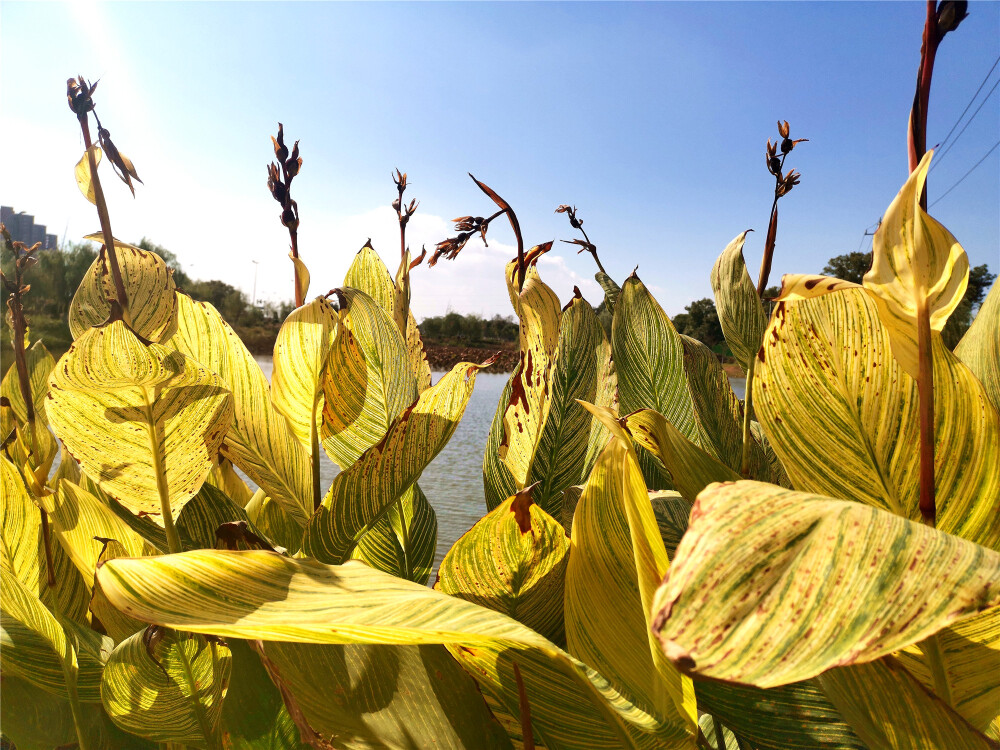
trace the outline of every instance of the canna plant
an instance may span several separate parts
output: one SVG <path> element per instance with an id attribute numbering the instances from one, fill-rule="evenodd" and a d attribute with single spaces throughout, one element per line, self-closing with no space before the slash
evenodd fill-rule
<path id="1" fill-rule="evenodd" d="M 788 276 L 770 321 L 743 261 L 744 232 L 718 258 L 711 277 L 727 343 L 753 377 L 741 401 L 708 347 L 679 333 L 635 272 L 620 285 L 606 273 L 587 234 L 579 245 L 597 260 L 609 328 L 577 290 L 564 308 L 537 267 L 551 243 L 525 250 L 514 210 L 491 187 L 475 182 L 499 207 L 490 218 L 463 216 L 429 261 L 455 256 L 496 218 L 507 217 L 519 247 L 504 276 L 520 326 L 520 358 L 497 407 L 483 458 L 487 514 L 448 551 L 430 588 L 437 529 L 436 513 L 417 482 L 461 420 L 481 365 L 462 363 L 433 383 L 409 303 L 412 261 L 406 242 L 405 174 L 395 173 L 401 257 L 395 276 L 368 244 L 357 254 L 341 287 L 308 301 L 309 276 L 297 244 L 298 208 L 287 192 L 302 163 L 279 129 L 269 183 L 291 240 L 297 306 L 278 332 L 271 384 L 220 313 L 177 290 L 162 258 L 114 240 L 98 177 L 99 146 L 90 144 L 76 171 L 82 192 L 97 205 L 103 246 L 69 313 L 75 344 L 57 363 L 29 335 L 19 307 L 31 252 L 17 249 L 19 276 L 9 285 L 17 364 L 2 382 L 3 731 L 20 748 L 144 748 L 544 747 L 555 748 L 991 748 L 1000 744 L 1000 459 L 999 293 L 995 287 L 954 355 L 942 345 L 939 332 L 965 285 L 968 266 L 963 249 L 919 204 L 931 155 L 925 156 L 889 208 L 875 241 L 874 267 L 862 286 L 820 277 Z M 70 103 L 86 132 L 94 87 L 81 79 L 70 84 Z M 341 469 L 330 487 L 320 484 L 320 449 Z M 921 378 L 933 372 L 933 423 L 928 430 Z M 125 160 L 104 135 L 103 149 L 120 173 Z M 927 490 L 926 441 L 933 445 L 932 491 Z"/>

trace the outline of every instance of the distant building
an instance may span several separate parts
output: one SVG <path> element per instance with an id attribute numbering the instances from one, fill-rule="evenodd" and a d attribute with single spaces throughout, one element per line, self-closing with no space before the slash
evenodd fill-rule
<path id="1" fill-rule="evenodd" d="M 16 214 L 12 207 L 6 206 L 0 206 L 0 223 L 4 224 L 10 233 L 12 240 L 23 242 L 29 247 L 37 242 L 41 243 L 43 249 L 56 249 L 58 245 L 58 235 L 46 233 L 46 225 L 36 224 L 33 216 L 22 212 Z"/>

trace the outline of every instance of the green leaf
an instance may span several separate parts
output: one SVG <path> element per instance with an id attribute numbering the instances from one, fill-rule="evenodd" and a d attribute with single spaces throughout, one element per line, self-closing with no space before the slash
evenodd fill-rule
<path id="1" fill-rule="evenodd" d="M 158 343 L 165 343 L 177 330 L 178 300 L 171 271 L 157 254 L 140 249 L 114 239 L 116 254 L 128 302 L 128 312 L 132 329 L 143 338 Z M 100 325 L 108 320 L 111 310 L 110 300 L 117 296 L 106 249 L 102 246 L 100 253 L 86 273 L 72 300 L 69 311 L 69 326 L 73 338 L 77 339 L 92 327 Z M 103 243 L 103 235 L 98 233 L 84 238 Z"/>
<path id="2" fill-rule="evenodd" d="M 219 729 L 225 693 L 229 682 L 232 664 L 228 647 L 199 636 L 190 636 L 158 629 L 146 644 L 144 632 L 135 634 L 118 646 L 111 655 L 105 667 L 101 689 L 105 709 L 117 725 L 129 732 L 153 741 L 185 744 L 200 748 L 221 748 Z"/>
<path id="3" fill-rule="evenodd" d="M 712 485 L 701 493 L 692 511 L 690 524 L 667 578 L 656 597 L 654 629 L 668 657 L 687 673 L 770 688 L 807 679 L 835 666 L 871 661 L 920 641 L 955 622 L 1000 603 L 1000 554 L 965 540 L 862 504 L 797 493 L 762 483 L 745 481 Z"/>
<path id="4" fill-rule="evenodd" d="M 147 620 L 179 629 L 228 637 L 306 643 L 448 644 L 453 655 L 476 679 L 483 690 L 505 707 L 507 714 L 519 715 L 519 703 L 512 663 L 518 662 L 530 704 L 534 730 L 545 746 L 565 748 L 615 748 L 655 744 L 658 722 L 618 694 L 608 681 L 535 632 L 501 614 L 388 575 L 358 563 L 330 567 L 308 559 L 292 559 L 265 552 L 231 552 L 206 550 L 151 558 L 113 561 L 101 567 L 97 577 L 115 604 Z"/>
<path id="5" fill-rule="evenodd" d="M 123 322 L 117 321 L 104 328 L 92 329 L 81 335 L 57 364 L 50 381 L 49 419 L 65 444 L 82 466 L 107 491 L 134 512 L 162 515 L 165 501 L 174 516 L 198 490 L 211 469 L 233 417 L 233 398 L 220 377 L 186 356 L 154 343 L 146 347 Z"/>
<path id="6" fill-rule="evenodd" d="M 613 356 L 618 374 L 619 412 L 628 413 L 642 409 L 651 409 L 660 413 L 689 440 L 700 445 L 698 426 L 684 371 L 684 355 L 682 342 L 668 317 L 637 276 L 633 274 L 626 281 L 615 309 L 612 338 Z M 640 463 L 647 486 L 651 489 L 670 489 L 669 483 L 663 471 L 648 454 L 640 451 Z"/>
<path id="7" fill-rule="evenodd" d="M 286 419 L 273 407 L 268 383 L 259 365 L 233 330 L 210 304 L 194 301 L 184 294 L 178 296 L 178 333 L 168 343 L 220 375 L 233 392 L 234 418 L 222 446 L 222 454 L 240 468 L 300 525 L 304 525 L 313 508 L 310 457 L 295 437 Z"/>
<path id="8" fill-rule="evenodd" d="M 760 298 L 747 270 L 743 253 L 743 247 L 747 232 L 743 232 L 731 241 L 716 261 L 711 272 L 711 279 L 719 320 L 727 343 L 745 373 L 750 369 L 750 362 L 760 347 L 767 323 L 767 318 Z"/>
<path id="9" fill-rule="evenodd" d="M 329 562 L 343 562 L 366 530 L 378 521 L 422 472 L 449 440 L 463 414 L 473 388 L 479 365 L 460 363 L 400 414 L 390 426 L 381 441 L 367 450 L 349 469 L 336 476 L 320 508 L 310 520 L 303 542 L 303 550 L 318 559 Z"/>
<path id="10" fill-rule="evenodd" d="M 560 318 L 558 343 L 551 383 L 551 398 L 549 410 L 528 473 L 528 484 L 540 483 L 533 493 L 534 501 L 551 516 L 559 517 L 562 492 L 567 488 L 584 482 L 609 437 L 607 429 L 575 401 L 581 400 L 607 407 L 611 407 L 615 399 L 617 380 L 611 357 L 611 349 L 598 319 L 590 305 L 584 299 L 574 297 Z"/>
<path id="11" fill-rule="evenodd" d="M 533 501 L 533 488 L 520 491 L 488 514 L 460 538 L 444 557 L 435 588 L 445 593 L 507 615 L 556 643 L 565 643 L 563 611 L 564 585 L 569 552 L 569 541 L 560 524 Z"/>
<path id="12" fill-rule="evenodd" d="M 861 289 L 849 289 L 806 300 L 795 292 L 801 285 L 786 277 L 782 292 L 795 295 L 779 303 L 767 332 L 755 373 L 753 400 L 764 430 L 796 489 L 866 503 L 913 520 L 919 520 L 919 421 L 917 385 L 891 355 L 888 333 L 879 320 L 875 304 Z M 1000 549 L 1000 518 L 991 499 L 1000 495 L 1000 417 L 972 372 L 945 348 L 939 337 L 934 341 L 935 491 L 937 506 L 937 528 L 994 549 Z"/>
<path id="13" fill-rule="evenodd" d="M 832 669 L 818 678 L 826 694 L 867 745 L 888 750 L 918 750 L 924 748 L 947 748 L 951 750 L 982 750 L 995 749 L 996 745 L 976 730 L 938 698 L 929 692 L 890 656 L 873 662 Z"/>

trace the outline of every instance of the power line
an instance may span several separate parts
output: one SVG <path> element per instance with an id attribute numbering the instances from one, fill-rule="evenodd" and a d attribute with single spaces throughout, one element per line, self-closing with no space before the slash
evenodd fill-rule
<path id="1" fill-rule="evenodd" d="M 931 169 L 935 168 L 958 141 L 969 125 L 975 118 L 1000 84 L 1000 77 L 990 90 L 979 106 L 956 137 L 941 154 L 937 157 L 932 165 Z"/>
<path id="2" fill-rule="evenodd" d="M 955 183 L 950 187 L 932 203 L 927 207 L 929 208 L 935 205 L 954 189 L 963 181 L 995 151 L 1000 145 L 1000 139 L 986 152 L 986 154 L 975 164 Z"/>
<path id="3" fill-rule="evenodd" d="M 939 143 L 938 148 L 942 147 L 947 143 L 951 136 L 966 114 L 982 90 L 985 84 L 989 79 L 995 69 L 1000 62 L 1000 55 L 997 58 L 972 97 L 959 117 L 955 122 L 943 140 Z"/>

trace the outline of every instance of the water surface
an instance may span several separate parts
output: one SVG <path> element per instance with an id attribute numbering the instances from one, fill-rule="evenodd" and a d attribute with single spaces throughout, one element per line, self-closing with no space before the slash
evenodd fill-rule
<path id="1" fill-rule="evenodd" d="M 438 516 L 438 534 L 436 556 L 434 566 L 435 571 L 449 548 L 485 514 L 486 510 L 482 478 L 482 461 L 491 422 L 508 376 L 504 374 L 479 373 L 476 377 L 475 387 L 463 417 L 447 445 L 421 475 L 419 483 Z M 321 458 L 321 486 L 326 490 L 339 470 L 323 452 Z M 270 357 L 257 357 L 258 361 L 269 381 L 272 373 L 272 361 Z M 745 379 L 731 377 L 730 381 L 738 397 L 743 398 Z M 443 376 L 444 372 L 434 372 L 433 377 L 435 383 Z"/>

